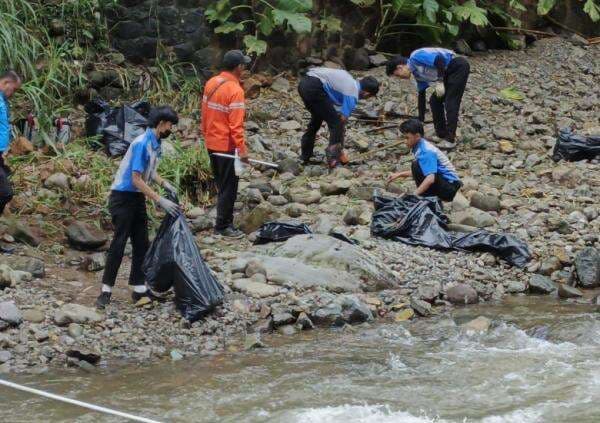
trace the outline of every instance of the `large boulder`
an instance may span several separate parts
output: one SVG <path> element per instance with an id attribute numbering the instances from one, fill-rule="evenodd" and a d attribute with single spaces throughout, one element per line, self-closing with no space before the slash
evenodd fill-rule
<path id="1" fill-rule="evenodd" d="M 254 258 L 260 261 L 266 277 L 269 282 L 282 286 L 288 286 L 300 291 L 309 289 L 322 288 L 332 292 L 340 293 L 343 292 L 354 292 L 359 290 L 361 286 L 361 280 L 357 277 L 347 272 L 329 268 L 321 268 L 309 265 L 297 259 L 284 257 L 255 256 Z"/>
<path id="2" fill-rule="evenodd" d="M 38 230 L 33 228 L 27 224 L 20 221 L 14 221 L 9 224 L 8 228 L 8 232 L 16 241 L 33 246 L 34 247 L 38 247 L 41 243 L 41 238 Z"/>
<path id="3" fill-rule="evenodd" d="M 389 267 L 362 249 L 354 245 L 329 236 L 312 234 L 313 235 L 301 235 L 291 238 L 275 249 L 273 255 L 294 258 L 313 266 L 327 268 L 349 273 L 358 277 L 364 290 L 371 291 L 394 288 L 398 286 L 398 280 Z"/>
<path id="4" fill-rule="evenodd" d="M 530 278 L 529 285 L 529 292 L 533 294 L 550 294 L 557 290 L 556 284 L 548 277 L 540 274 L 535 274 Z"/>
<path id="5" fill-rule="evenodd" d="M 107 238 L 106 234 L 96 227 L 88 223 L 79 221 L 75 221 L 67 227 L 65 233 L 70 244 L 75 248 L 86 251 L 87 250 L 95 250 L 103 246 L 107 242 Z"/>
<path id="6" fill-rule="evenodd" d="M 595 248 L 591 247 L 587 247 L 578 254 L 575 259 L 575 266 L 577 274 L 578 285 L 583 288 L 594 288 L 600 286 L 600 252 Z"/>
<path id="7" fill-rule="evenodd" d="M 261 227 L 265 223 L 269 221 L 276 220 L 281 217 L 281 213 L 271 204 L 267 202 L 262 202 L 247 213 L 245 213 L 239 217 L 239 228 L 247 234 L 252 233 Z"/>

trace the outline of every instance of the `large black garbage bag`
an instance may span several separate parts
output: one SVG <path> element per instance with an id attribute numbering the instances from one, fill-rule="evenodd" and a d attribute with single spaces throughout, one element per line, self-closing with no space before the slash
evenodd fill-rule
<path id="1" fill-rule="evenodd" d="M 132 104 L 114 108 L 110 107 L 108 103 L 101 99 L 96 99 L 86 105 L 85 109 L 88 114 L 86 122 L 86 132 L 89 137 L 98 135 L 102 135 L 101 143 L 104 147 L 107 154 L 113 157 L 117 156 L 121 156 L 125 154 L 131 142 L 145 131 L 147 126 L 147 117 L 151 108 L 150 103 L 141 101 Z"/>
<path id="2" fill-rule="evenodd" d="M 195 242 L 194 237 L 184 216 L 180 214 L 177 218 L 167 215 L 164 219 L 155 238 L 146 255 L 144 265 L 146 281 L 152 290 L 159 292 L 165 292 L 172 287 L 174 288 L 176 306 L 184 318 L 191 322 L 196 321 L 212 311 L 216 306 L 222 303 L 224 295 L 223 289 L 201 257 L 200 252 Z"/>
<path id="3" fill-rule="evenodd" d="M 570 128 L 565 128 L 560 130 L 553 152 L 553 160 L 557 162 L 561 160 L 573 161 L 590 160 L 600 156 L 600 135 L 584 136 L 575 134 Z"/>
<path id="4" fill-rule="evenodd" d="M 291 221 L 287 222 L 280 222 L 274 221 L 263 224 L 259 230 L 254 244 L 264 244 L 272 242 L 281 242 L 289 239 L 296 235 L 307 234 L 312 234 L 312 230 L 304 223 Z"/>
<path id="5" fill-rule="evenodd" d="M 419 197 L 411 195 L 395 198 L 375 195 L 373 199 L 376 211 L 373 215 L 371 229 L 373 235 L 390 239 L 412 245 L 417 245 L 446 250 L 450 249 L 487 252 L 491 253 L 518 267 L 524 267 L 531 257 L 529 250 L 526 244 L 512 235 L 496 234 L 482 230 L 467 234 L 456 233 L 448 230 L 448 219 L 443 210 L 441 202 L 436 197 Z"/>

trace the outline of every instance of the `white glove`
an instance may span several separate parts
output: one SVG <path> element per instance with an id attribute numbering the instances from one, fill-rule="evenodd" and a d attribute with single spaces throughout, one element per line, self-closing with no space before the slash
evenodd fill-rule
<path id="1" fill-rule="evenodd" d="M 437 82 L 434 89 L 435 89 L 435 93 L 438 98 L 440 98 L 444 97 L 445 93 L 445 87 L 443 83 L 444 82 Z"/>
<path id="2" fill-rule="evenodd" d="M 170 182 L 165 180 L 163 183 L 163 187 L 167 192 L 175 197 L 177 196 L 177 190 Z"/>
<path id="3" fill-rule="evenodd" d="M 158 201 L 158 205 L 166 212 L 170 215 L 174 217 L 175 217 L 179 216 L 180 210 L 179 206 L 175 203 L 163 197 L 160 197 Z"/>

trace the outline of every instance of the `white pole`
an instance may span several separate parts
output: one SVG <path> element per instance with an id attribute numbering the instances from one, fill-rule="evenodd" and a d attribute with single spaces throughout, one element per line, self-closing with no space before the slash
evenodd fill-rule
<path id="1" fill-rule="evenodd" d="M 14 389 L 30 393 L 55 400 L 67 403 L 102 413 L 118 416 L 134 421 L 146 423 L 161 423 L 157 421 L 145 418 L 99 406 L 72 399 L 58 395 L 20 385 L 0 379 L 0 384 Z"/>
<path id="2" fill-rule="evenodd" d="M 251 163 L 265 165 L 269 167 L 277 168 L 280 167 L 276 164 L 259 160 L 253 159 L 249 159 L 247 160 Z M 236 159 L 239 156 L 223 153 L 211 153 L 212 155 L 221 157 L 230 158 Z"/>

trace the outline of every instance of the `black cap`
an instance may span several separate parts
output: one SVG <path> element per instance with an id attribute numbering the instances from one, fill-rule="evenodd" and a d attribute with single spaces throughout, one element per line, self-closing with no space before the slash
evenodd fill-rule
<path id="1" fill-rule="evenodd" d="M 238 66 L 242 64 L 248 64 L 251 62 L 251 58 L 247 56 L 240 50 L 231 50 L 226 52 L 223 58 L 222 64 L 225 69 L 231 70 Z"/>

